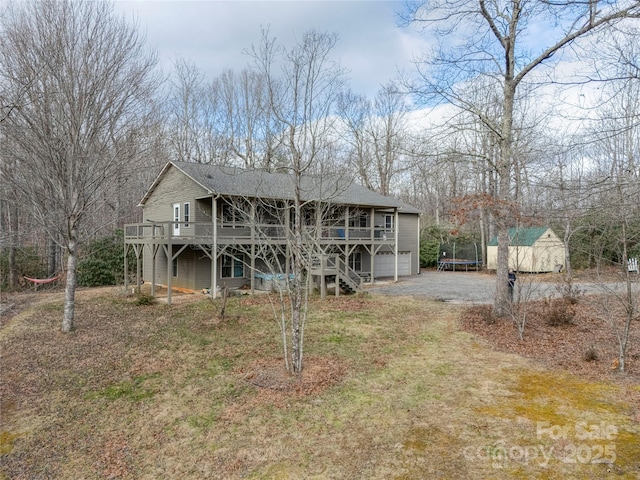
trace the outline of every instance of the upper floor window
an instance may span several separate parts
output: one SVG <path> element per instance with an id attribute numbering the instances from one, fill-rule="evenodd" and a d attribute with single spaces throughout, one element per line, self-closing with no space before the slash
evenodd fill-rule
<path id="1" fill-rule="evenodd" d="M 177 203 L 172 205 L 173 211 L 173 219 L 175 223 L 173 223 L 173 235 L 175 236 L 179 236 L 180 234 L 180 205 L 181 204 Z"/>
<path id="2" fill-rule="evenodd" d="M 222 203 L 222 209 L 221 216 L 223 225 L 228 226 L 234 226 L 238 224 L 242 223 L 243 213 L 238 206 L 227 203 Z"/>
<path id="3" fill-rule="evenodd" d="M 394 215 L 385 215 L 384 218 L 384 225 L 385 229 L 389 229 L 390 230 L 394 228 Z"/>
<path id="4" fill-rule="evenodd" d="M 368 215 L 363 212 L 359 212 L 361 213 L 357 213 L 349 218 L 349 227 L 364 228 L 368 227 L 367 226 L 368 220 Z"/>
<path id="5" fill-rule="evenodd" d="M 184 205 L 184 209 L 183 213 L 184 217 L 184 227 L 187 228 L 189 227 L 190 217 L 190 203 L 185 201 Z"/>

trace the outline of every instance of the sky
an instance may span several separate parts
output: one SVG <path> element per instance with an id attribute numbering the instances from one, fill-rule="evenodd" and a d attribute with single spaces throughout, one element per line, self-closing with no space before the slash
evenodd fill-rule
<path id="1" fill-rule="evenodd" d="M 401 1 L 360 0 L 356 1 L 328 1 L 306 0 L 290 1 L 150 0 L 128 1 L 118 0 L 115 7 L 131 19 L 135 17 L 147 38 L 148 45 L 157 50 L 163 70 L 170 74 L 174 59 L 182 57 L 192 62 L 211 80 L 227 69 L 240 70 L 249 65 L 250 58 L 242 52 L 259 43 L 261 28 L 267 26 L 280 43 L 290 48 L 308 30 L 313 29 L 337 34 L 339 38 L 332 57 L 347 69 L 352 89 L 357 93 L 373 97 L 383 84 L 395 78 L 398 72 L 413 69 L 412 60 L 429 45 L 414 29 L 398 26 L 398 14 L 405 4 Z"/>
<path id="2" fill-rule="evenodd" d="M 260 43 L 261 29 L 266 26 L 281 45 L 291 48 L 311 29 L 338 34 L 338 41 L 331 57 L 347 69 L 352 90 L 373 99 L 382 85 L 398 77 L 399 72 L 406 72 L 408 78 L 415 76 L 416 70 L 412 60 L 429 52 L 436 42 L 417 30 L 416 25 L 400 26 L 399 15 L 405 7 L 405 0 L 122 0 L 115 0 L 116 10 L 130 20 L 135 20 L 147 38 L 148 46 L 157 50 L 164 74 L 171 74 L 176 58 L 183 58 L 198 67 L 207 81 L 211 81 L 228 69 L 239 71 L 250 66 L 251 58 L 243 52 Z M 421 127 L 428 118 L 437 123 L 451 115 L 451 107 L 443 103 L 433 109 L 415 107 L 412 122 Z M 534 53 L 543 46 L 555 28 L 546 22 L 530 26 L 529 45 Z M 571 110 L 588 87 L 576 90 L 566 87 L 561 95 Z M 561 98 L 551 85 L 546 98 L 554 103 L 556 111 Z M 555 70 L 572 65 L 564 60 Z M 461 31 L 455 31 L 461 39 L 467 38 Z M 541 94 L 537 104 L 544 105 Z M 538 35 L 541 29 L 548 35 Z"/>

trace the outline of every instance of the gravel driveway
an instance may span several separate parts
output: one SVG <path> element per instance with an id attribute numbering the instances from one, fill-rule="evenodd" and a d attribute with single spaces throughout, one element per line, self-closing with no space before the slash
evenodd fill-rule
<path id="1" fill-rule="evenodd" d="M 391 280 L 378 280 L 372 285 L 366 285 L 365 291 L 385 295 L 407 295 L 454 303 L 489 304 L 493 303 L 494 297 L 496 278 L 495 274 L 484 272 L 459 272 L 424 270 L 420 275 L 407 277 L 400 277 L 398 283 Z M 529 293 L 531 299 L 559 295 L 555 281 L 539 281 L 533 276 L 521 276 L 515 286 Z M 575 283 L 576 288 L 585 294 L 606 292 L 621 286 L 619 284 L 610 283 L 604 285 L 591 283 Z"/>

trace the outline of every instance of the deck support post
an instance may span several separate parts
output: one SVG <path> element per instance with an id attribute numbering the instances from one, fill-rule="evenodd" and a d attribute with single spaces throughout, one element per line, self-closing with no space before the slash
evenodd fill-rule
<path id="1" fill-rule="evenodd" d="M 398 230 L 399 213 L 398 209 L 394 207 L 394 251 L 395 261 L 394 278 L 394 282 L 398 282 L 398 255 L 399 253 L 398 244 L 399 228 Z"/>
<path id="2" fill-rule="evenodd" d="M 167 225 L 167 239 L 168 237 L 166 254 L 167 258 L 167 304 L 171 306 L 172 280 L 173 268 L 172 270 L 173 262 L 172 234 L 171 230 L 172 226 L 169 222 Z"/>
<path id="3" fill-rule="evenodd" d="M 128 290 L 128 259 L 127 261 L 129 246 L 130 245 L 125 242 L 124 247 L 124 282 L 125 294 Z"/>
<path id="4" fill-rule="evenodd" d="M 155 297 L 156 274 L 156 264 L 157 254 L 159 247 L 159 246 L 154 243 L 152 246 L 152 263 L 151 267 L 152 269 L 151 292 L 151 297 Z M 155 225 L 154 228 L 155 230 Z"/>
<path id="5" fill-rule="evenodd" d="M 217 211 L 217 203 L 218 195 L 213 197 L 212 209 L 213 231 L 212 230 L 213 239 L 211 253 L 211 289 L 210 294 L 212 299 L 216 299 L 217 289 L 217 240 L 218 242 L 217 219 L 218 214 Z"/>

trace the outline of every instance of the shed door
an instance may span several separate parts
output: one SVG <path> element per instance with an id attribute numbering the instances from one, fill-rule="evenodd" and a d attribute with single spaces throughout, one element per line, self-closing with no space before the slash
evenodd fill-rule
<path id="1" fill-rule="evenodd" d="M 173 235 L 175 236 L 179 236 L 180 234 L 180 205 L 180 203 L 173 204 L 173 218 L 175 223 L 173 225 Z"/>

